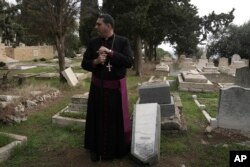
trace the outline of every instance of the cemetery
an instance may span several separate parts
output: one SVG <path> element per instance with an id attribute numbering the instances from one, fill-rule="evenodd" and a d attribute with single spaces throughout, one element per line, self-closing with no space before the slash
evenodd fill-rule
<path id="1" fill-rule="evenodd" d="M 144 166 L 167 167 L 220 167 L 229 166 L 230 156 L 230 151 L 250 151 L 250 60 L 248 48 L 249 44 L 247 40 L 250 34 L 244 29 L 250 22 L 240 27 L 227 28 L 232 22 L 234 9 L 227 14 L 200 17 L 196 8 L 188 2 L 169 3 L 168 1 L 145 1 L 145 5 L 140 1 L 135 1 L 130 7 L 121 1 L 87 1 L 73 0 L 61 1 L 26 1 L 16 1 L 16 6 L 8 1 L 0 1 L 1 20 L 0 45 L 0 167 L 101 167 L 139 167 Z M 94 26 L 97 30 L 103 21 L 95 23 L 95 14 L 111 10 L 109 2 L 113 4 L 112 9 L 117 18 L 122 19 L 115 23 L 117 35 L 112 32 L 113 39 L 111 48 L 106 48 L 112 36 L 104 36 L 97 42 L 99 48 L 91 47 Z M 123 144 L 123 138 L 129 142 L 129 153 L 122 158 L 107 159 L 103 156 L 105 151 L 112 150 L 121 151 L 114 148 Z M 97 147 L 97 153 L 101 155 L 97 162 L 93 161 L 92 154 L 94 150 L 90 151 L 86 149 L 85 133 L 89 135 L 89 128 L 91 133 L 96 131 L 101 132 L 90 137 Z M 161 44 L 170 43 L 175 51 L 173 53 L 158 47 Z M 120 72 L 127 67 L 126 80 L 120 79 Z M 125 112 L 127 108 L 124 104 L 128 95 L 128 116 Z M 119 138 L 119 142 L 112 142 L 108 143 L 106 140 Z M 92 124 L 88 122 L 92 115 L 95 119 Z M 113 25 L 107 23 L 107 28 L 113 29 Z M 109 133 L 109 129 L 115 128 L 115 133 Z M 123 80 L 128 84 L 126 92 Z M 125 132 L 119 137 L 122 128 Z M 116 112 L 120 108 L 124 113 Z M 115 119 L 108 121 L 112 115 Z M 183 11 L 183 4 L 187 5 Z M 124 33 L 126 38 L 120 37 Z M 209 43 L 202 43 L 209 39 Z M 119 40 L 123 41 L 120 47 Z M 91 99 L 97 103 L 92 104 Z M 96 78 L 95 74 L 101 75 Z M 131 135 L 128 128 L 132 130 Z M 103 54 L 101 48 L 105 50 Z M 120 48 L 123 52 L 119 53 Z"/>
<path id="2" fill-rule="evenodd" d="M 150 67 L 150 69 L 144 69 L 148 72 L 143 76 L 139 78 L 133 75 L 133 71 L 128 71 L 129 104 L 133 130 L 131 148 L 131 154 L 134 158 L 128 157 L 121 161 L 127 166 L 132 166 L 140 164 L 144 164 L 162 166 L 166 163 L 173 165 L 191 165 L 193 162 L 181 156 L 179 161 L 176 157 L 183 154 L 189 155 L 188 146 L 192 150 L 198 146 L 204 153 L 208 146 L 212 148 L 215 144 L 218 147 L 216 152 L 220 150 L 230 150 L 237 147 L 243 148 L 248 147 L 249 140 L 248 136 L 249 128 L 249 107 L 246 101 L 249 97 L 249 80 L 246 76 L 250 73 L 248 67 L 240 68 L 236 70 L 236 76 L 231 79 L 217 79 L 226 74 L 214 73 L 205 74 L 198 70 L 174 71 L 172 73 L 179 73 L 177 76 L 170 73 L 154 73 L 155 68 Z M 58 153 L 62 151 L 71 153 L 75 151 L 76 156 L 72 160 L 76 158 L 85 157 L 86 164 L 92 164 L 87 159 L 88 156 L 81 145 L 84 133 L 86 111 L 87 105 L 89 83 L 91 75 L 75 66 L 80 60 L 72 60 L 69 64 L 69 68 L 64 72 L 64 76 L 67 82 L 62 85 L 58 83 L 58 74 L 55 67 L 57 62 L 49 61 L 43 62 L 49 65 L 45 68 L 39 65 L 34 68 L 26 69 L 14 69 L 8 76 L 7 83 L 11 82 L 8 87 L 1 88 L 0 102 L 1 112 L 0 118 L 2 125 L 1 132 L 6 133 L 10 133 L 23 136 L 25 145 L 21 146 L 19 153 L 25 148 L 29 149 L 29 142 L 43 140 L 44 137 L 51 138 L 51 142 L 42 144 L 38 147 L 47 147 L 48 151 L 42 153 L 44 157 L 53 150 Z M 9 162 L 12 156 L 21 154 L 14 151 L 8 151 L 8 156 L 0 156 L 4 163 Z M 58 135 L 61 136 L 67 135 L 61 141 L 60 148 L 56 147 Z M 233 96 L 237 101 L 230 102 L 231 106 L 227 105 Z M 229 86 L 220 82 L 234 82 Z M 7 69 L 1 68 L 1 75 L 5 73 Z M 55 158 L 49 164 L 59 163 Z M 171 69 L 176 61 L 168 64 Z M 244 94 L 243 98 L 238 98 L 238 94 Z M 17 78 L 24 78 L 21 84 Z M 198 154 L 194 149 L 190 154 Z M 213 82 L 207 79 L 206 74 L 210 77 Z M 13 125 L 21 128 L 12 129 Z M 37 156 L 36 161 L 42 161 Z M 226 163 L 226 158 L 220 163 Z M 65 141 L 68 146 L 63 146 Z M 119 159 L 114 161 L 119 164 Z M 200 159 L 198 163 L 204 163 Z M 46 132 L 42 132 L 45 127 Z M 36 133 L 41 130 L 41 134 Z M 34 136 L 38 135 L 39 139 Z M 77 148 L 73 148 L 74 144 Z M 105 162 L 109 166 L 109 162 Z M 145 68 L 150 66 L 145 65 Z"/>

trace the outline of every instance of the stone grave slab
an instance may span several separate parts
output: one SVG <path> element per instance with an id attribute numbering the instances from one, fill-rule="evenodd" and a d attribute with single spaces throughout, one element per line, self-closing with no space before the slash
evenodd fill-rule
<path id="1" fill-rule="evenodd" d="M 43 79 L 47 79 L 59 77 L 59 74 L 57 73 L 40 73 L 40 74 L 36 76 L 36 78 Z"/>
<path id="2" fill-rule="evenodd" d="M 71 67 L 68 68 L 63 71 L 62 70 L 62 74 L 65 78 L 70 86 L 76 86 L 78 82 L 78 78 L 77 80 L 76 76 L 73 71 Z"/>
<path id="3" fill-rule="evenodd" d="M 167 104 L 160 104 L 161 116 L 162 117 L 169 117 L 174 115 L 175 113 L 175 108 L 174 99 L 172 95 L 171 97 L 171 103 Z"/>
<path id="4" fill-rule="evenodd" d="M 167 104 L 171 103 L 170 94 L 170 85 L 168 81 L 158 81 L 156 82 L 149 82 L 142 84 L 139 88 L 140 103 L 153 103 L 155 102 L 161 104 Z M 162 96 L 159 96 L 160 95 Z"/>
<path id="5" fill-rule="evenodd" d="M 217 117 L 218 123 L 218 127 L 224 128 L 241 130 L 246 131 L 250 131 L 250 103 L 250 88 L 245 88 L 238 86 L 231 86 L 233 87 L 222 88 L 220 89 L 220 93 Z"/>
<path id="6" fill-rule="evenodd" d="M 12 152 L 14 151 L 17 146 L 24 145 L 27 143 L 27 137 L 25 136 L 18 135 L 16 134 L 0 132 L 1 134 L 9 137 L 13 139 L 13 140 L 15 140 L 10 143 L 0 148 L 0 163 L 6 160 L 10 157 Z"/>
<path id="7" fill-rule="evenodd" d="M 76 125 L 84 128 L 85 126 L 86 120 L 84 119 L 70 118 L 61 116 L 59 115 L 63 112 L 68 112 L 68 105 L 67 107 L 63 109 L 52 117 L 52 123 L 57 125 L 61 127 Z"/>
<path id="8" fill-rule="evenodd" d="M 202 83 L 206 83 L 208 82 L 207 78 L 203 75 L 190 72 L 186 71 L 183 71 L 181 74 L 185 82 L 189 82 Z"/>
<path id="9" fill-rule="evenodd" d="M 184 81 L 184 80 L 181 74 L 178 74 L 178 79 L 179 87 L 178 85 L 179 90 L 184 91 L 202 92 L 211 92 L 215 90 L 215 88 L 212 82 L 208 80 L 207 81 L 206 83 L 192 82 L 188 82 Z"/>
<path id="10" fill-rule="evenodd" d="M 145 164 L 153 165 L 159 162 L 160 154 L 160 141 L 161 123 L 160 106 L 156 103 L 148 103 L 146 104 L 136 104 L 135 106 L 135 110 L 133 114 L 133 124 L 132 137 L 131 154 L 140 161 Z"/>
<path id="11" fill-rule="evenodd" d="M 25 70 L 35 68 L 37 68 L 37 66 L 27 65 L 17 65 L 15 68 L 15 69 L 20 70 Z"/>

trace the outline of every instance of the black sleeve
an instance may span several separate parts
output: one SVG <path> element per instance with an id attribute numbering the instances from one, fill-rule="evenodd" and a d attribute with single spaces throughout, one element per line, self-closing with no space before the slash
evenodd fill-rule
<path id="1" fill-rule="evenodd" d="M 121 45 L 122 43 L 122 50 L 119 52 L 115 51 L 114 50 L 113 55 L 111 59 L 111 63 L 115 66 L 120 67 L 131 68 L 133 64 L 133 59 L 131 45 L 130 47 L 129 40 L 127 38 L 123 38 Z"/>
<path id="2" fill-rule="evenodd" d="M 93 64 L 93 60 L 96 58 L 96 54 L 94 48 L 93 49 L 94 43 L 93 41 L 89 41 L 91 42 L 89 43 L 87 48 L 83 56 L 83 61 L 82 59 L 81 67 L 86 70 L 89 71 L 93 72 L 93 70 L 99 65 L 94 66 Z"/>

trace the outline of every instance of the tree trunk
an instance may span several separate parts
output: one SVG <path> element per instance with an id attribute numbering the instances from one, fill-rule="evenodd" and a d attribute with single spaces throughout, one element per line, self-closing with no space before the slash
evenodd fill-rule
<path id="1" fill-rule="evenodd" d="M 153 45 L 151 44 L 149 44 L 149 61 L 152 62 L 153 54 Z"/>
<path id="2" fill-rule="evenodd" d="M 141 42 L 141 37 L 139 36 L 138 35 L 135 39 L 134 51 L 135 57 L 135 68 L 136 74 L 137 76 L 141 76 L 142 74 L 142 57 Z"/>
<path id="3" fill-rule="evenodd" d="M 56 46 L 58 54 L 59 70 L 60 78 L 60 82 L 66 82 L 66 79 L 63 77 L 62 72 L 64 69 L 65 71 L 65 36 L 57 36 L 56 39 Z"/>
<path id="4" fill-rule="evenodd" d="M 156 61 L 157 57 L 157 46 L 154 45 L 153 50 L 154 54 L 153 52 L 154 56 L 154 60 Z"/>

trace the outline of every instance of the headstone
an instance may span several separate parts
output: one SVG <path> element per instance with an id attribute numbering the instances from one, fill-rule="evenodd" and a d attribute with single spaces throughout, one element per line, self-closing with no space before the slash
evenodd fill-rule
<path id="1" fill-rule="evenodd" d="M 151 82 L 141 85 L 139 88 L 140 103 L 152 103 L 157 102 L 155 103 L 163 104 L 163 103 L 167 104 L 171 103 L 170 94 L 170 86 L 168 81 L 163 81 L 161 82 Z"/>
<path id="2" fill-rule="evenodd" d="M 243 60 L 241 60 L 241 58 L 238 54 L 234 54 L 231 59 L 231 63 L 229 67 L 230 67 L 228 71 L 228 74 L 235 76 L 236 76 L 236 69 L 241 68 L 247 66 L 245 61 Z"/>
<path id="3" fill-rule="evenodd" d="M 87 105 L 88 98 L 88 94 L 75 94 L 77 95 L 73 95 L 71 98 L 71 103 L 69 103 L 68 108 L 69 112 L 80 112 L 85 114 L 83 115 L 86 115 Z"/>
<path id="4" fill-rule="evenodd" d="M 241 61 L 241 59 L 240 55 L 236 54 L 234 54 L 231 59 L 231 63 L 234 63 L 236 61 Z"/>
<path id="5" fill-rule="evenodd" d="M 219 67 L 215 67 L 213 61 L 214 60 L 209 59 L 209 61 L 206 66 L 202 68 L 202 73 L 205 74 L 218 74 L 219 73 L 218 68 Z"/>
<path id="6" fill-rule="evenodd" d="M 208 58 L 207 60 L 206 55 L 202 55 L 200 59 L 198 59 L 198 61 L 197 68 L 200 69 L 201 69 L 207 65 L 208 61 Z"/>
<path id="7" fill-rule="evenodd" d="M 158 103 L 160 106 L 161 113 L 161 117 L 169 117 L 175 114 L 174 100 L 172 96 L 170 94 L 170 86 L 168 81 L 164 80 L 165 81 L 160 80 L 158 81 L 153 81 L 145 83 L 139 88 L 140 100 L 139 102 L 140 104 L 145 103 Z M 156 92 L 157 94 L 157 95 L 155 94 Z"/>
<path id="8" fill-rule="evenodd" d="M 131 154 L 136 158 L 142 162 L 142 163 L 151 165 L 155 164 L 159 162 L 160 154 L 160 139 L 161 125 L 160 106 L 156 103 L 149 103 L 147 104 L 136 104 L 135 106 L 135 110 L 133 116 L 133 124 L 132 137 Z"/>
<path id="9" fill-rule="evenodd" d="M 243 68 L 236 69 L 236 85 L 238 85 L 246 88 L 250 88 L 250 67 L 241 67 Z"/>
<path id="10" fill-rule="evenodd" d="M 237 86 L 232 86 L 234 87 L 221 88 L 220 91 L 219 104 L 217 116 L 218 123 L 218 127 L 224 128 L 241 130 L 246 131 L 250 131 L 250 103 L 250 89 L 248 88 L 244 88 Z"/>
<path id="11" fill-rule="evenodd" d="M 160 71 L 169 72 L 169 68 L 170 69 L 168 65 L 163 62 L 161 62 L 161 63 L 156 65 L 156 71 Z"/>
<path id="12" fill-rule="evenodd" d="M 167 65 L 169 65 L 173 63 L 173 62 L 172 58 L 168 56 L 164 56 L 161 60 L 161 62 L 163 62 Z"/>
<path id="13" fill-rule="evenodd" d="M 228 67 L 228 58 L 223 57 L 219 59 L 219 68 L 224 67 Z"/>
<path id="14" fill-rule="evenodd" d="M 72 70 L 72 68 L 70 67 L 68 68 L 63 71 L 62 70 L 62 74 L 65 78 L 70 86 L 76 86 L 78 82 L 78 78 L 77 80 L 76 76 Z"/>

